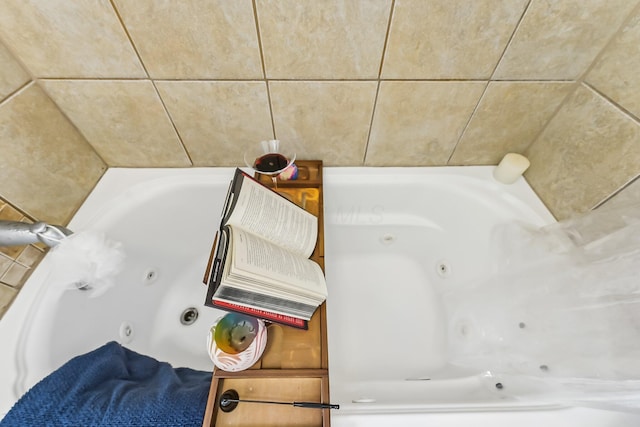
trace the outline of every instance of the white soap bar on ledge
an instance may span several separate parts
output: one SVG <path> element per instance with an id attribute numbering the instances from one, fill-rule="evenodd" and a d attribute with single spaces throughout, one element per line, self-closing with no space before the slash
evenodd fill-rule
<path id="1" fill-rule="evenodd" d="M 527 170 L 530 165 L 530 161 L 525 156 L 515 153 L 508 153 L 503 158 L 497 167 L 493 170 L 493 175 L 496 180 L 504 184 L 514 184 L 522 174 Z"/>

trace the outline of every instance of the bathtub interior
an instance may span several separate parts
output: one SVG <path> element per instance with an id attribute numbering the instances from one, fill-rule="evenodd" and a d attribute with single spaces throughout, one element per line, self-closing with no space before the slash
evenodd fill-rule
<path id="1" fill-rule="evenodd" d="M 206 349 L 206 339 L 209 329 L 224 312 L 204 306 L 206 291 L 202 279 L 229 182 L 234 169 L 220 168 L 209 170 L 156 170 L 139 171 L 110 169 L 68 225 L 76 233 L 101 232 L 110 240 L 121 243 L 125 256 L 123 268 L 112 281 L 114 285 L 101 295 L 92 299 L 90 291 L 64 290 L 48 254 L 36 270 L 0 324 L 0 335 L 6 338 L 8 352 L 2 354 L 2 403 L 16 399 L 43 377 L 73 357 L 87 352 L 113 340 L 141 353 L 172 364 L 211 372 L 213 366 Z M 198 317 L 191 324 L 183 324 L 183 318 L 192 319 L 192 315 L 183 313 L 192 307 L 197 309 Z"/>
<path id="2" fill-rule="evenodd" d="M 517 221 L 539 226 L 554 220 L 524 180 L 508 187 L 491 179 L 490 168 L 448 168 L 439 169 L 393 170 L 383 174 L 365 169 L 357 171 L 340 170 L 327 174 L 325 185 L 325 217 L 325 259 L 330 298 L 328 302 L 329 355 L 332 399 L 341 404 L 341 412 L 399 412 L 452 409 L 507 408 L 538 406 L 542 403 L 516 401 L 491 377 L 448 364 L 447 343 L 451 332 L 440 294 L 488 273 L 500 262 L 492 257 L 491 234 L 493 227 L 503 223 Z M 518 395 L 526 395 L 527 390 L 519 390 Z"/>
<path id="3" fill-rule="evenodd" d="M 492 180 L 489 167 L 459 168 L 325 168 L 325 263 L 329 289 L 328 310 L 331 400 L 342 405 L 341 412 L 387 412 L 507 407 L 513 403 L 475 373 L 447 365 L 447 324 L 438 292 L 492 268 L 487 244 L 491 225 L 515 219 L 539 225 L 554 220 L 523 180 L 507 187 Z M 114 280 L 115 286 L 99 298 L 90 298 L 90 293 L 45 286 L 54 270 L 48 255 L 34 273 L 0 324 L 0 336 L 7 337 L 7 350 L 2 355 L 2 404 L 16 399 L 33 384 L 71 358 L 113 339 L 139 352 L 173 364 L 204 370 L 213 369 L 204 345 L 208 329 L 223 312 L 203 306 L 206 291 L 202 277 L 233 168 L 197 169 L 184 170 L 160 169 L 148 170 L 110 169 L 68 226 L 77 233 L 89 230 L 104 232 L 109 239 L 122 243 L 126 257 L 125 267 Z M 200 314 L 193 325 L 181 324 L 182 313 L 193 306 Z"/>

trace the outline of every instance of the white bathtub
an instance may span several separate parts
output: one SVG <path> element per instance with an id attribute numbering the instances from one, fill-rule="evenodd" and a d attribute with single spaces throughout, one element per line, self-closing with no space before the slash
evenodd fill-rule
<path id="1" fill-rule="evenodd" d="M 515 219 L 541 225 L 553 219 L 523 180 L 507 187 L 492 181 L 490 167 L 459 168 L 325 168 L 325 220 L 326 272 L 329 289 L 328 308 L 331 400 L 342 407 L 331 416 L 333 426 L 387 425 L 401 420 L 402 425 L 422 425 L 427 421 L 449 426 L 468 421 L 470 412 L 476 425 L 524 425 L 558 420 L 563 425 L 637 425 L 637 420 L 629 415 L 516 401 L 482 379 L 478 372 L 464 372 L 447 365 L 445 318 L 437 292 L 488 270 L 492 264 L 486 252 L 491 225 Z M 77 233 L 87 230 L 102 231 L 111 239 L 122 242 L 126 258 L 125 268 L 115 279 L 116 286 L 98 298 L 88 298 L 88 292 L 66 291 L 46 286 L 52 269 L 50 256 L 44 258 L 0 323 L 0 416 L 32 385 L 72 357 L 115 339 L 131 349 L 177 365 L 210 371 L 212 366 L 205 349 L 206 332 L 221 312 L 203 306 L 205 288 L 201 280 L 232 168 L 200 169 L 110 169 L 68 226 Z M 197 308 L 200 316 L 189 326 L 180 323 L 184 309 Z"/>

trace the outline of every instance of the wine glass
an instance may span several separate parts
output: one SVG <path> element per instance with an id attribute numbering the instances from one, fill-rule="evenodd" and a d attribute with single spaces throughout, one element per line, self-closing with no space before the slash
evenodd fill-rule
<path id="1" fill-rule="evenodd" d="M 260 144 L 249 149 L 244 154 L 244 163 L 250 168 L 263 175 L 270 176 L 273 182 L 275 188 L 277 188 L 277 176 L 282 172 L 292 165 L 296 157 L 295 153 L 284 150 L 280 140 L 263 140 Z"/>

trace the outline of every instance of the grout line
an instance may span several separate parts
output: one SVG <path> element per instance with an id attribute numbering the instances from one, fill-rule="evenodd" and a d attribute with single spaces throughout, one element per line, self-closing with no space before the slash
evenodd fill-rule
<path id="1" fill-rule="evenodd" d="M 611 193 L 603 198 L 600 202 L 596 203 L 591 209 L 592 210 L 596 209 L 603 205 L 632 184 L 636 181 L 640 180 L 640 174 L 632 178 L 627 182 Z"/>
<path id="2" fill-rule="evenodd" d="M 584 82 L 586 77 L 596 65 L 604 55 L 607 50 L 613 45 L 615 41 L 625 28 L 640 10 L 640 1 L 635 7 L 632 8 L 632 9 L 619 27 L 610 38 L 600 51 L 594 58 L 592 62 L 577 80 L 583 82 Z"/>
<path id="3" fill-rule="evenodd" d="M 392 0 L 390 11 L 383 48 L 381 56 L 380 65 L 378 71 L 378 76 L 375 95 L 374 98 L 370 122 L 368 128 L 367 136 L 364 149 L 361 165 L 365 166 L 367 157 L 371 136 L 380 90 L 382 80 L 381 75 L 387 48 L 391 25 L 395 7 L 395 0 Z"/>
<path id="4" fill-rule="evenodd" d="M 494 77 L 495 73 L 503 59 L 505 54 L 506 53 L 523 21 L 526 14 L 529 9 L 532 0 L 529 0 L 522 12 L 510 36 L 501 53 L 499 58 L 494 67 L 488 79 L 489 80 L 481 80 L 486 82 L 485 87 L 467 121 L 456 141 L 445 164 L 445 165 L 449 165 L 459 145 L 467 131 L 470 124 L 477 112 L 485 96 L 489 86 Z M 503 81 L 509 81 L 508 79 Z"/>
<path id="5" fill-rule="evenodd" d="M 490 81 L 487 80 L 482 92 L 474 108 L 466 122 L 464 127 L 462 131 L 458 137 L 455 144 L 452 149 L 445 164 L 447 166 L 449 166 L 452 158 L 468 128 L 486 94 Z"/>
<path id="6" fill-rule="evenodd" d="M 528 83 L 572 83 L 576 81 L 575 79 L 522 79 L 500 78 L 496 78 L 492 77 L 490 81 L 497 82 Z"/>
<path id="7" fill-rule="evenodd" d="M 395 0 L 392 0 L 386 31 L 385 38 L 383 46 L 378 74 L 378 80 L 381 80 L 382 71 L 387 50 L 392 21 L 394 15 L 395 7 Z"/>
<path id="8" fill-rule="evenodd" d="M 266 66 L 264 56 L 264 52 L 261 35 L 256 1 L 252 0 L 252 5 L 255 25 L 260 56 L 263 75 L 263 80 L 265 84 L 270 115 L 271 124 L 272 128 L 273 139 L 277 139 L 275 125 L 275 121 L 274 117 L 271 93 L 269 82 L 266 75 Z"/>
<path id="9" fill-rule="evenodd" d="M 264 56 L 264 51 L 263 47 L 261 34 L 260 29 L 259 20 L 256 2 L 255 0 L 252 0 L 252 6 L 254 18 L 255 27 L 256 31 L 258 45 L 260 56 L 262 72 L 263 76 L 263 80 L 267 80 L 266 72 L 266 68 Z"/>
<path id="10" fill-rule="evenodd" d="M 8 44 L 0 37 L 0 41 L 3 45 L 9 52 L 15 61 L 19 62 L 18 63 L 22 68 L 29 76 L 32 81 L 36 81 L 36 77 L 32 72 L 30 68 L 26 66 L 26 65 L 19 56 L 15 54 L 15 52 L 12 47 Z"/>
<path id="11" fill-rule="evenodd" d="M 586 87 L 590 89 L 595 93 L 603 98 L 616 107 L 638 124 L 640 124 L 640 118 L 604 93 L 598 89 L 593 85 L 585 80 L 588 75 L 609 49 L 612 46 L 623 31 L 636 16 L 640 11 L 640 1 L 630 12 L 616 31 L 610 38 L 601 50 L 596 56 L 590 65 L 579 78 L 579 81 Z"/>
<path id="12" fill-rule="evenodd" d="M 14 98 L 24 91 L 30 86 L 36 83 L 35 82 L 34 80 L 29 80 L 29 81 L 25 83 L 6 96 L 7 97 L 1 100 L 0 101 L 0 106 L 1 106 Z"/>
<path id="13" fill-rule="evenodd" d="M 270 82 L 267 80 L 264 81 L 266 87 L 268 106 L 269 106 L 270 118 L 272 129 L 273 139 L 278 139 L 277 134 L 276 136 L 275 121 L 273 110 L 273 104 L 271 95 Z"/>
<path id="14" fill-rule="evenodd" d="M 545 124 L 541 128 L 533 138 L 531 138 L 531 141 L 527 147 L 523 149 L 523 152 L 526 152 L 543 134 L 558 114 L 562 108 L 566 105 L 569 100 L 574 94 L 579 87 L 579 82 L 575 81 L 570 81 L 574 86 L 565 96 L 563 100 L 557 105 L 554 111 L 550 114 L 549 118 Z"/>
<path id="15" fill-rule="evenodd" d="M 141 80 L 148 80 L 150 81 L 167 117 L 176 135 L 185 155 L 192 167 L 194 165 L 193 160 L 177 128 L 171 115 L 168 110 L 164 100 L 161 95 L 154 80 L 151 78 L 147 68 L 133 40 L 131 35 L 122 18 L 113 0 L 109 0 L 113 10 L 135 53 L 148 79 L 138 79 Z M 128 80 L 134 80 L 133 78 Z"/>
<path id="16" fill-rule="evenodd" d="M 599 90 L 589 83 L 583 80 L 582 85 L 589 89 L 599 96 L 606 100 L 609 103 L 626 115 L 633 121 L 640 126 L 640 118 L 630 111 Z"/>
<path id="17" fill-rule="evenodd" d="M 610 38 L 583 73 L 577 78 L 575 87 L 565 98 L 554 112 L 549 120 L 527 148 L 531 147 L 540 137 L 557 115 L 560 110 L 574 94 L 578 89 L 582 85 L 607 101 L 615 108 L 617 108 L 634 122 L 640 125 L 640 119 L 628 110 L 597 89 L 585 80 L 588 75 L 596 65 L 602 58 L 607 50 L 613 45 L 615 41 L 636 14 L 640 12 L 640 2 L 632 9 L 619 27 Z M 591 207 L 591 210 L 597 209 L 638 179 L 640 174 L 630 180 L 608 195 Z"/>
<path id="18" fill-rule="evenodd" d="M 9 53 L 13 59 L 17 62 L 25 73 L 29 76 L 29 80 L 19 87 L 10 93 L 3 99 L 0 100 L 0 106 L 12 99 L 36 81 L 36 77 L 26 65 L 8 44 L 0 36 L 0 42 L 5 48 Z"/>
<path id="19" fill-rule="evenodd" d="M 155 78 L 154 81 L 159 82 L 263 82 L 266 80 L 261 78 L 243 79 L 234 79 L 212 78 L 201 78 L 203 79 L 193 78 L 182 79 L 174 78 Z"/>
<path id="20" fill-rule="evenodd" d="M 132 38 L 130 33 L 121 16 L 115 4 L 114 5 L 114 0 L 109 0 L 110 3 L 118 21 L 119 22 L 137 57 L 145 73 L 147 79 L 151 79 L 150 75 L 144 62 Z"/>
<path id="21" fill-rule="evenodd" d="M 151 80 L 148 76 L 146 77 L 44 77 L 38 78 L 38 80 L 47 81 L 138 81 Z"/>
<path id="22" fill-rule="evenodd" d="M 48 91 L 44 86 L 40 84 L 40 79 L 37 79 L 34 83 L 42 90 L 47 97 L 56 107 L 60 113 L 68 122 L 82 137 L 86 142 L 86 143 L 99 159 L 101 160 L 105 167 L 105 171 L 103 171 L 103 175 L 109 167 L 109 165 L 92 144 L 80 128 L 77 127 L 75 123 L 59 105 L 55 101 Z"/>
<path id="23" fill-rule="evenodd" d="M 194 164 L 193 160 L 192 158 L 174 121 L 170 113 L 169 112 L 165 102 L 160 93 L 154 80 L 150 80 L 151 83 L 159 100 L 166 115 L 171 125 L 175 132 L 179 142 L 183 150 L 185 155 L 192 167 Z"/>
<path id="24" fill-rule="evenodd" d="M 532 0 L 529 0 L 525 7 L 508 40 L 499 58 L 494 67 L 490 76 L 490 80 L 494 80 L 495 76 L 495 73 L 499 67 L 500 64 L 503 60 L 506 53 L 513 41 L 527 13 L 528 12 L 532 2 Z M 503 81 L 509 81 L 508 79 Z"/>
<path id="25" fill-rule="evenodd" d="M 363 167 L 366 163 L 369 146 L 373 125 L 376 109 L 377 104 L 380 90 L 381 83 L 379 80 L 376 87 L 376 92 L 374 98 L 370 122 L 368 127 L 367 138 L 365 144 L 363 156 L 361 163 Z"/>
<path id="26" fill-rule="evenodd" d="M 571 90 L 554 111 L 547 122 L 538 133 L 531 141 L 531 142 L 525 151 L 529 149 L 538 140 L 568 101 L 575 93 L 577 91 L 581 84 L 587 87 L 611 103 L 619 108 L 637 122 L 639 120 L 635 116 L 615 102 L 599 91 L 593 86 L 587 83 L 584 79 L 594 67 L 607 50 L 637 12 L 640 11 L 640 1 L 632 10 L 617 30 L 611 37 L 601 50 L 595 57 L 589 66 L 575 81 L 575 87 Z"/>
<path id="27" fill-rule="evenodd" d="M 282 82 L 375 82 L 379 81 L 394 82 L 486 82 L 487 78 L 409 78 L 405 79 L 395 78 L 344 78 L 340 79 L 320 78 L 159 78 L 137 77 L 44 77 L 37 80 L 52 81 L 66 80 L 73 81 L 142 81 L 147 80 L 173 82 Z M 530 83 L 532 82 L 559 83 L 576 82 L 572 79 L 491 79 L 491 81 L 500 82 Z"/>
<path id="28" fill-rule="evenodd" d="M 110 168 L 105 162 L 105 166 L 107 166 L 100 176 L 93 184 L 91 188 L 85 195 L 82 199 L 81 203 L 77 204 L 72 211 L 65 225 L 67 225 L 71 221 L 78 211 L 84 204 L 100 182 L 101 182 Z"/>

